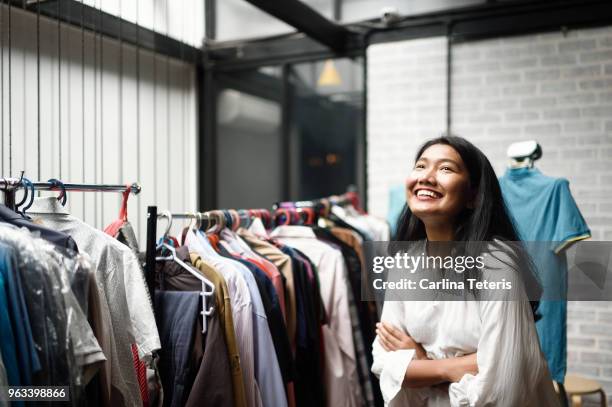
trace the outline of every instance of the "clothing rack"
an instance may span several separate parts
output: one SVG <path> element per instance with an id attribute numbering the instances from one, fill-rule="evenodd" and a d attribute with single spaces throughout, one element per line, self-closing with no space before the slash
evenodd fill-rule
<path id="1" fill-rule="evenodd" d="M 98 184 L 76 183 L 59 183 L 49 182 L 32 182 L 33 186 L 36 191 L 60 191 L 97 192 L 124 192 L 128 190 L 132 193 L 136 195 L 140 193 L 142 188 L 137 182 L 130 185 L 124 184 Z M 27 187 L 23 179 L 13 178 L 0 178 L 0 189 L 4 194 L 4 204 L 11 209 L 15 210 L 15 199 L 16 191 Z"/>
<path id="2" fill-rule="evenodd" d="M 351 190 L 341 195 L 336 195 L 312 200 L 298 201 L 288 201 L 278 202 L 273 205 L 273 210 L 275 211 L 279 209 L 290 209 L 311 208 L 315 210 L 315 212 L 319 213 L 327 211 L 331 205 L 343 206 L 352 205 L 358 207 L 358 196 L 356 192 Z"/>
<path id="3" fill-rule="evenodd" d="M 176 213 L 158 212 L 157 206 L 147 206 L 147 238 L 146 243 L 145 266 L 144 265 L 146 283 L 150 293 L 153 295 L 155 288 L 155 267 L 157 228 L 157 223 L 158 219 L 172 217 L 172 219 L 195 219 L 210 222 L 214 219 L 206 212 L 188 212 Z M 331 204 L 342 206 L 358 204 L 358 194 L 350 188 L 347 193 L 314 200 L 292 202 L 288 201 L 282 202 L 278 202 L 273 205 L 273 211 L 283 208 L 313 208 L 317 213 L 328 210 Z M 239 214 L 248 211 L 243 209 L 237 211 Z"/>

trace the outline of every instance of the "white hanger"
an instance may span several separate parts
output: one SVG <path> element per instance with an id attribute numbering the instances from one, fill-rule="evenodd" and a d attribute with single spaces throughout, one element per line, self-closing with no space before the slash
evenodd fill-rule
<path id="1" fill-rule="evenodd" d="M 207 322 L 206 317 L 212 315 L 214 308 L 212 305 L 207 309 L 208 298 L 214 296 L 215 288 L 214 284 L 199 273 L 195 271 L 187 264 L 177 257 L 176 253 L 176 249 L 172 246 L 165 242 L 170 230 L 172 222 L 172 214 L 168 211 L 164 211 L 160 213 L 168 219 L 168 224 L 162 239 L 162 243 L 157 246 L 157 249 L 163 249 L 170 252 L 170 256 L 165 256 L 156 257 L 155 261 L 174 261 L 192 275 L 198 279 L 201 283 L 202 310 L 200 313 L 202 316 L 202 333 L 206 333 L 207 327 Z"/>

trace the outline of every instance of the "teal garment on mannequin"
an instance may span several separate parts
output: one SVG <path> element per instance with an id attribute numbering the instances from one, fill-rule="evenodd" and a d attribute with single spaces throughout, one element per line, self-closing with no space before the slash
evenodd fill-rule
<path id="1" fill-rule="evenodd" d="M 567 293 L 567 261 L 562 249 L 572 242 L 590 237 L 590 231 L 572 196 L 567 179 L 544 176 L 538 169 L 532 168 L 509 169 L 499 180 L 505 202 L 513 218 L 520 237 L 524 241 L 552 242 L 548 250 L 538 250 L 531 253 L 545 296 L 558 298 L 557 293 Z M 557 301 L 544 300 L 539 304 L 538 312 L 541 316 L 536 325 L 542 349 L 546 357 L 552 378 L 559 383 L 564 383 L 566 370 L 567 342 L 567 302 L 563 300 Z"/>
<path id="2" fill-rule="evenodd" d="M 390 188 L 389 195 L 389 201 L 387 219 L 391 229 L 391 236 L 394 237 L 397 230 L 399 218 L 406 203 L 405 185 L 397 185 Z"/>

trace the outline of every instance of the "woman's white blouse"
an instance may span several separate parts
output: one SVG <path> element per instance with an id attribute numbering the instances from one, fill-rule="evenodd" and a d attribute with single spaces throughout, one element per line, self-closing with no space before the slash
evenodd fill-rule
<path id="1" fill-rule="evenodd" d="M 477 352 L 478 375 L 466 374 L 460 381 L 449 386 L 438 386 L 419 388 L 402 387 L 406 371 L 414 355 L 414 350 L 384 351 L 376 337 L 373 344 L 373 361 L 372 371 L 379 377 L 381 390 L 386 404 L 391 407 L 404 406 L 417 407 L 430 406 L 558 406 L 559 402 L 540 347 L 530 306 L 521 288 L 524 300 L 503 301 L 385 301 L 381 319 L 401 329 L 422 345 L 431 359 L 455 357 Z"/>

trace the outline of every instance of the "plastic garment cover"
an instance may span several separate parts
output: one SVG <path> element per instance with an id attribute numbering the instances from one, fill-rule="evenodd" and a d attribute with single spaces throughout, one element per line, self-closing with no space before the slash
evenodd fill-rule
<path id="1" fill-rule="evenodd" d="M 20 276 L 36 351 L 40 360 L 41 370 L 34 374 L 32 384 L 41 385 L 70 386 L 72 404 L 77 405 L 81 401 L 82 371 L 83 360 L 92 355 L 96 358 L 104 358 L 77 298 L 71 288 L 71 282 L 79 270 L 87 271 L 88 263 L 82 256 L 71 258 L 60 252 L 51 244 L 44 240 L 36 237 L 24 228 L 18 230 L 0 223 L 0 242 L 13 247 L 17 253 L 17 270 Z"/>

